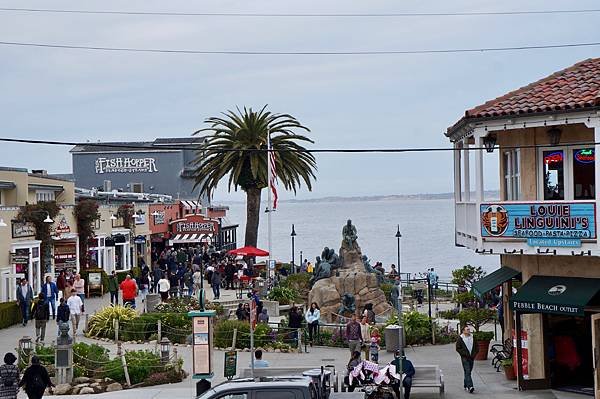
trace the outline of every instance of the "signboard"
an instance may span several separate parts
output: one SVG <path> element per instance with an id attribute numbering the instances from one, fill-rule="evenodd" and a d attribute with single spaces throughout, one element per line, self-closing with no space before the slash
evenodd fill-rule
<path id="1" fill-rule="evenodd" d="M 101 273 L 95 272 L 92 272 L 88 273 L 88 284 L 89 288 L 94 288 L 96 289 L 102 287 L 102 277 Z"/>
<path id="2" fill-rule="evenodd" d="M 137 244 L 144 244 L 146 243 L 146 239 L 145 236 L 139 235 L 134 238 L 134 243 Z"/>
<path id="3" fill-rule="evenodd" d="M 529 246 L 578 247 L 581 245 L 581 240 L 589 240 L 596 239 L 596 214 L 595 203 L 581 202 L 574 203 L 556 202 L 545 202 L 543 203 L 512 203 L 494 204 L 488 203 L 480 205 L 481 234 L 485 239 L 514 240 L 527 240 Z"/>
<path id="4" fill-rule="evenodd" d="M 25 255 L 21 254 L 10 253 L 10 263 L 13 264 L 28 264 L 29 262 L 29 256 L 30 255 L 26 254 Z"/>
<path id="5" fill-rule="evenodd" d="M 165 223 L 165 212 L 163 211 L 156 211 L 152 213 L 153 219 L 154 217 L 154 222 L 152 222 L 156 225 Z"/>
<path id="6" fill-rule="evenodd" d="M 236 375 L 237 371 L 237 351 L 225 351 L 224 370 L 224 377 L 228 379 L 232 379 Z"/>
<path id="7" fill-rule="evenodd" d="M 56 235 L 64 234 L 66 233 L 70 233 L 71 231 L 70 227 L 67 222 L 65 216 L 62 216 L 62 217 L 58 224 L 55 228 L 54 231 Z"/>
<path id="8" fill-rule="evenodd" d="M 522 361 L 521 367 L 523 374 L 523 379 L 529 379 L 528 370 L 528 361 L 529 363 L 528 354 L 528 336 L 527 331 L 521 331 L 521 335 Z M 517 341 L 515 336 L 515 332 L 513 329 L 512 333 L 513 343 L 513 348 L 515 348 L 513 351 L 513 366 L 515 375 L 518 375 L 518 365 L 519 365 L 517 357 Z"/>
<path id="9" fill-rule="evenodd" d="M 13 221 L 11 222 L 12 228 L 12 238 L 34 237 L 36 233 L 35 227 L 32 223 L 28 222 L 23 222 Z"/>
<path id="10" fill-rule="evenodd" d="M 134 216 L 135 224 L 138 225 L 142 225 L 146 223 L 146 215 L 144 214 L 139 214 L 139 212 L 135 218 Z"/>
<path id="11" fill-rule="evenodd" d="M 271 270 L 275 270 L 276 265 L 276 261 L 274 260 L 269 260 L 269 269 Z"/>
<path id="12" fill-rule="evenodd" d="M 212 366 L 212 326 L 211 321 L 215 314 L 215 311 L 192 311 L 187 314 L 192 318 L 193 348 L 193 373 L 195 378 L 203 378 L 212 377 L 213 373 Z"/>
<path id="13" fill-rule="evenodd" d="M 184 219 L 178 220 L 172 223 L 172 232 L 176 234 L 213 234 L 217 232 L 219 226 L 218 222 L 214 220 L 208 219 L 200 215 L 189 215 Z"/>
<path id="14" fill-rule="evenodd" d="M 95 160 L 95 170 L 96 174 L 115 173 L 153 173 L 158 172 L 155 158 L 146 157 L 144 158 L 118 157 L 108 158 L 104 157 L 100 157 Z"/>
<path id="15" fill-rule="evenodd" d="M 75 263 L 77 255 L 76 252 L 77 251 L 75 243 L 61 244 L 55 243 L 54 248 L 54 257 L 55 267 L 59 267 L 61 265 L 71 263 Z"/>

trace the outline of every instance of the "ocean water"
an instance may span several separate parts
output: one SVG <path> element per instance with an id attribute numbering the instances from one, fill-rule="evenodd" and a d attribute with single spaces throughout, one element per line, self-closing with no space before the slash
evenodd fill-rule
<path id="1" fill-rule="evenodd" d="M 389 200 L 367 201 L 313 202 L 282 202 L 272 216 L 272 250 L 273 258 L 286 262 L 291 261 L 291 225 L 295 224 L 295 258 L 297 263 L 301 249 L 304 257 L 314 262 L 315 257 L 320 255 L 325 246 L 333 248 L 338 252 L 341 244 L 341 231 L 348 218 L 358 229 L 358 242 L 362 250 L 371 260 L 371 265 L 380 260 L 386 268 L 392 263 L 397 264 L 397 240 L 395 236 L 399 223 L 402 236 L 401 243 L 401 262 L 402 272 L 416 273 L 425 271 L 428 267 L 434 267 L 442 280 L 448 280 L 452 269 L 468 264 L 483 267 L 486 271 L 491 272 L 499 267 L 499 255 L 479 255 L 468 249 L 454 246 L 454 207 L 453 200 Z M 245 203 L 224 203 L 230 207 L 228 218 L 232 223 L 239 223 L 238 236 L 238 247 L 243 245 L 245 226 Z M 263 249 L 268 249 L 267 236 L 267 214 L 261 211 L 258 246 Z"/>

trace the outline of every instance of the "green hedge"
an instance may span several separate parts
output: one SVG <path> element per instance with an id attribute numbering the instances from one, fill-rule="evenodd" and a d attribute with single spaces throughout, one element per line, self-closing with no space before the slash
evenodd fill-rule
<path id="1" fill-rule="evenodd" d="M 19 323 L 22 321 L 22 316 L 19 307 L 15 301 L 11 302 L 0 303 L 0 329 L 6 328 Z"/>

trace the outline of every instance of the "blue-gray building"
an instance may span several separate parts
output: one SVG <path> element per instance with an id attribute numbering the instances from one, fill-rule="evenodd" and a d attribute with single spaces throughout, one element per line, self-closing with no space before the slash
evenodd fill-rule
<path id="1" fill-rule="evenodd" d="M 198 188 L 194 189 L 195 180 L 192 173 L 193 169 L 192 163 L 196 155 L 196 150 L 204 141 L 205 137 L 187 137 L 183 138 L 160 138 L 150 142 L 114 142 L 92 143 L 76 146 L 71 149 L 73 174 L 77 188 L 96 189 L 100 191 L 116 191 L 170 195 L 175 199 L 198 199 Z M 204 196 L 200 198 L 203 204 L 208 204 L 208 197 Z"/>

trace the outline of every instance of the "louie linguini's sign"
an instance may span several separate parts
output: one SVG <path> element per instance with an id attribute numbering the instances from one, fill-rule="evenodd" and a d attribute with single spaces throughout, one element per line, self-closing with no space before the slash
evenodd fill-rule
<path id="1" fill-rule="evenodd" d="M 528 245 L 533 246 L 558 247 L 581 247 L 581 240 L 591 240 L 596 239 L 595 203 L 566 203 L 509 203 L 497 204 L 489 203 L 480 205 L 481 233 L 484 238 L 527 240 Z"/>
<path id="2" fill-rule="evenodd" d="M 156 159 L 148 157 L 144 158 L 118 157 L 108 158 L 100 157 L 95 160 L 95 170 L 97 174 L 112 173 L 153 173 L 158 172 L 156 165 Z"/>

